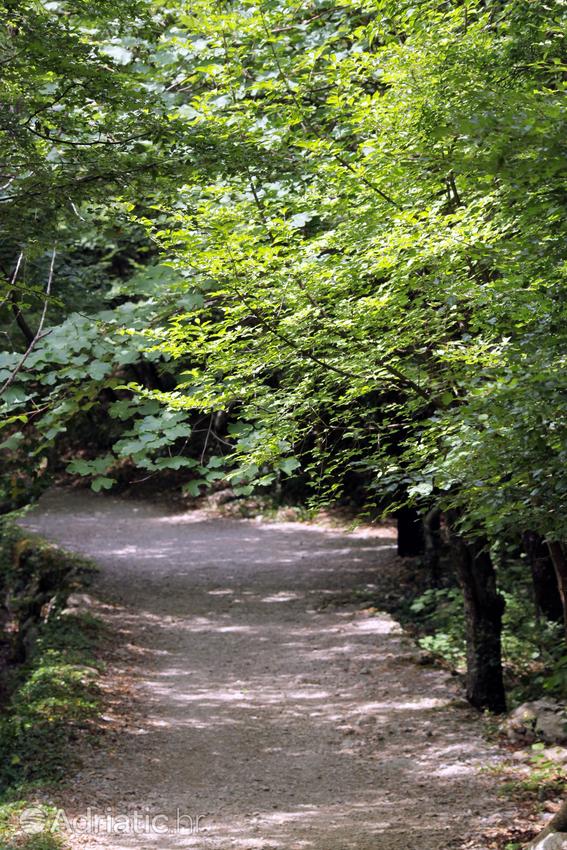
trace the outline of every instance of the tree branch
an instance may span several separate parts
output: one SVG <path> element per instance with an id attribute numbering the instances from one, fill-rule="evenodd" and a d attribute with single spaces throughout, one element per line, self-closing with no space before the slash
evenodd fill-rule
<path id="1" fill-rule="evenodd" d="M 84 141 L 84 142 L 58 138 L 43 134 L 26 124 L 24 128 L 42 140 L 48 141 L 55 145 L 65 145 L 75 147 L 117 146 L 124 145 L 137 140 L 144 138 L 144 134 L 140 134 L 121 140 L 101 139 L 90 141 Z"/>
<path id="2" fill-rule="evenodd" d="M 245 295 L 234 285 L 229 285 L 239 299 L 251 312 L 267 331 L 297 352 L 300 356 L 313 362 L 327 370 L 351 379 L 360 380 L 363 376 L 341 368 L 321 359 L 272 326 L 256 308 L 250 303 Z M 379 367 L 394 377 L 400 382 L 410 388 L 418 395 L 427 401 L 436 404 L 435 400 L 418 384 L 395 367 L 382 362 Z M 236 275 L 238 275 L 237 263 L 227 244 L 228 254 Z"/>
<path id="3" fill-rule="evenodd" d="M 0 396 L 2 396 L 11 385 L 23 367 L 27 359 L 42 336 L 42 332 L 50 299 L 51 288 L 53 279 L 56 250 L 55 245 L 52 254 L 48 279 L 46 287 L 44 304 L 38 328 L 33 338 L 17 366 L 6 380 L 0 389 Z"/>
<path id="4" fill-rule="evenodd" d="M 12 305 L 12 310 L 16 323 L 21 331 L 27 345 L 31 344 L 34 338 L 34 333 L 33 331 L 27 322 L 17 301 L 16 291 L 12 290 L 10 297 Z"/>
<path id="5" fill-rule="evenodd" d="M 23 257 L 23 252 L 21 252 L 18 258 L 15 269 L 10 280 L 8 287 L 8 293 L 6 297 L 0 305 L 0 309 L 7 303 L 11 296 L 11 293 L 16 282 Z"/>

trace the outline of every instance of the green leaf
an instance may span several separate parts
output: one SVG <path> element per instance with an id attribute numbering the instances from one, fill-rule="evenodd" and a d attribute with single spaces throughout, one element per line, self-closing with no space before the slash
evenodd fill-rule
<path id="1" fill-rule="evenodd" d="M 296 458 L 290 457 L 281 460 L 278 464 L 279 469 L 288 475 L 292 475 L 293 471 L 300 467 L 300 461 Z"/>
<path id="2" fill-rule="evenodd" d="M 190 496 L 195 497 L 200 496 L 200 489 L 206 482 L 201 479 L 196 479 L 189 482 L 183 486 L 183 492 Z"/>
<path id="3" fill-rule="evenodd" d="M 91 378 L 98 381 L 101 380 L 109 374 L 111 370 L 111 365 L 98 360 L 94 360 L 87 366 L 87 371 Z"/>
<path id="4" fill-rule="evenodd" d="M 116 480 L 111 478 L 101 476 L 94 479 L 91 484 L 92 489 L 96 492 L 103 490 L 111 489 Z"/>

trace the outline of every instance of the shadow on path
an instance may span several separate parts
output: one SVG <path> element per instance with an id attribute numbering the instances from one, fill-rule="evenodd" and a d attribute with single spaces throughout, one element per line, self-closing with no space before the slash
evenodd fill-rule
<path id="1" fill-rule="evenodd" d="M 98 822 L 99 834 L 70 836 L 76 847 L 241 850 L 449 850 L 479 831 L 495 808 L 495 781 L 478 770 L 496 758 L 482 738 L 476 715 L 453 705 L 456 690 L 445 672 L 416 666 L 413 646 L 388 615 L 368 616 L 350 608 L 320 608 L 326 596 L 365 584 L 380 586 L 381 576 L 395 569 L 395 541 L 388 534 L 340 533 L 302 524 L 266 524 L 171 513 L 162 507 L 79 492 L 51 493 L 25 521 L 27 527 L 94 559 L 102 570 L 95 590 L 105 602 L 106 617 L 125 637 L 123 672 L 135 675 L 139 716 L 87 759 L 64 803 L 68 815 L 112 815 L 116 820 Z"/>

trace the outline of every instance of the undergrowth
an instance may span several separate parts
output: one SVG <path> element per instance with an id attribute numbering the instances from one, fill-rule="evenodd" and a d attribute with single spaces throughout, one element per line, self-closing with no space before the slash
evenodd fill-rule
<path id="1" fill-rule="evenodd" d="M 80 613 L 65 609 L 69 593 L 84 586 L 92 569 L 82 560 L 34 538 L 30 539 L 24 532 L 12 524 L 4 523 L 0 551 L 0 576 L 3 604 L 12 616 L 4 623 L 5 637 L 15 653 L 5 661 L 4 702 L 0 719 L 0 850 L 58 850 L 63 846 L 61 837 L 47 829 L 26 834 L 19 819 L 23 812 L 38 811 L 37 800 L 43 786 L 63 779 L 73 762 L 73 745 L 79 737 L 94 734 L 94 721 L 100 710 L 97 680 L 101 666 L 96 654 L 103 635 L 101 622 L 87 613 Z M 24 660 L 17 658 L 20 650 L 17 631 L 23 624 L 29 629 Z M 29 628 L 32 615 L 36 618 Z"/>
<path id="2" fill-rule="evenodd" d="M 562 624 L 549 621 L 536 611 L 530 576 L 521 561 L 512 561 L 499 571 L 499 586 L 506 603 L 503 621 L 502 648 L 505 677 L 509 701 L 512 706 L 525 701 L 546 696 L 562 700 L 567 699 L 567 659 L 562 638 Z M 428 589 L 409 599 L 404 600 L 395 614 L 416 636 L 420 646 L 457 671 L 465 672 L 465 623 L 461 590 L 448 578 L 448 586 Z"/>
<path id="3" fill-rule="evenodd" d="M 549 751 L 544 742 L 532 743 L 530 756 L 528 763 L 530 769 L 529 773 L 521 778 L 510 781 L 502 786 L 502 793 L 537 803 L 560 798 L 564 791 L 565 783 L 565 775 L 564 766 L 555 759 L 549 755 Z"/>
<path id="4" fill-rule="evenodd" d="M 99 663 L 92 653 L 100 631 L 98 621 L 86 614 L 58 614 L 44 624 L 37 639 L 36 650 L 32 659 L 18 671 L 18 680 L 0 723 L 0 788 L 8 789 L 22 782 L 49 781 L 60 778 L 68 764 L 68 747 L 88 721 L 96 716 L 98 708 L 96 681 Z"/>

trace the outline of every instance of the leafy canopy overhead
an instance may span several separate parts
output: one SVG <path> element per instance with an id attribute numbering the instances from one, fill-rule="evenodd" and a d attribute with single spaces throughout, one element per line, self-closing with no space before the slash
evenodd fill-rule
<path id="1" fill-rule="evenodd" d="M 488 522 L 549 523 L 550 506 L 565 498 L 564 437 L 560 407 L 564 386 L 564 168 L 563 63 L 565 9 L 563 4 L 487 3 L 344 3 L 334 4 L 235 4 L 219 8 L 206 3 L 179 14 L 163 48 L 173 65 L 181 65 L 178 112 L 193 127 L 207 128 L 242 152 L 240 169 L 221 162 L 207 180 L 201 172 L 161 206 L 170 224 L 155 231 L 171 263 L 206 301 L 175 317 L 155 335 L 162 351 L 191 364 L 176 391 L 160 398 L 175 409 L 235 409 L 255 430 L 235 450 L 259 469 L 291 451 L 306 451 L 317 487 L 339 489 L 341 476 L 355 465 L 372 475 L 376 490 L 409 485 L 417 497 L 440 487 Z"/>
<path id="2" fill-rule="evenodd" d="M 562 402 L 565 393 L 564 60 L 565 3 L 558 2 L 352 2 L 175 3 L 136 5 L 136 13 L 119 18 L 109 5 L 97 11 L 97 38 L 84 36 L 92 10 L 86 3 L 78 19 L 43 7 L 35 26 L 55 26 L 58 39 L 73 37 L 78 84 L 67 91 L 69 71 L 54 62 L 59 48 L 36 62 L 38 106 L 26 88 L 25 122 L 15 129 L 23 162 L 10 208 L 15 211 L 26 193 L 46 191 L 45 211 L 70 204 L 68 186 L 101 185 L 136 225 L 144 227 L 163 253 L 153 293 L 111 307 L 113 318 L 98 317 L 83 352 L 91 362 L 50 369 L 48 337 L 36 352 L 45 365 L 22 376 L 9 403 L 12 415 L 24 415 L 46 395 L 64 396 L 71 407 L 36 416 L 34 422 L 47 441 L 55 439 L 82 404 L 94 404 L 109 387 L 118 396 L 109 409 L 124 428 L 95 464 L 75 463 L 71 470 L 99 474 L 110 484 L 113 464 L 126 456 L 150 470 L 176 464 L 196 470 L 196 482 L 228 474 L 243 487 L 302 471 L 316 498 L 335 498 L 350 488 L 354 473 L 364 484 L 367 502 L 434 499 L 463 508 L 470 524 L 512 533 L 527 527 L 558 536 L 565 534 L 565 432 Z M 162 387 L 128 379 L 119 359 L 134 350 L 171 376 Z M 190 422 L 220 412 L 229 416 L 227 429 L 195 452 Z M 154 159 L 153 177 L 131 192 L 129 179 Z M 95 353 L 110 325 L 117 328 L 106 354 Z M 22 97 L 21 71 L 14 64 L 13 101 Z M 74 206 L 87 199 L 80 188 Z"/>

